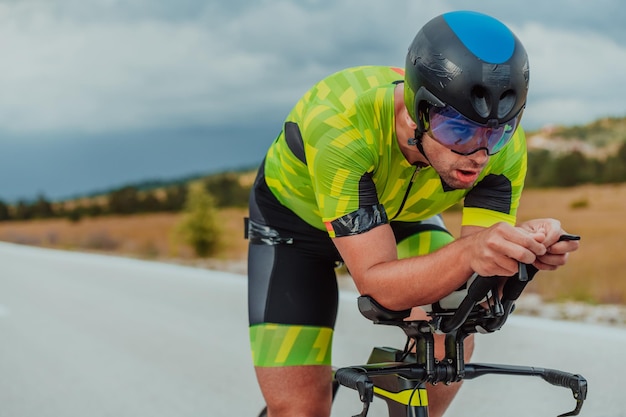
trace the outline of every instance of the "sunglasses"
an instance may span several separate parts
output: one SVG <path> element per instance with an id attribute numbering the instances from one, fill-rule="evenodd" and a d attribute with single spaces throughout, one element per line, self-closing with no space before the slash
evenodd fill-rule
<path id="1" fill-rule="evenodd" d="M 468 119 L 453 108 L 449 106 L 440 107 L 432 106 L 429 111 L 429 121 L 427 133 L 435 140 L 455 153 L 462 155 L 469 155 L 481 150 L 486 150 L 488 155 L 493 155 L 500 151 L 510 140 L 515 132 L 522 114 L 521 110 L 511 121 L 493 126 L 483 125 Z"/>

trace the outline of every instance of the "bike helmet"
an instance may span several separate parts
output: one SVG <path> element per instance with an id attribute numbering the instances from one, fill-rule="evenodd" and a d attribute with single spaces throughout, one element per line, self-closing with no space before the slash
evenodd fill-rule
<path id="1" fill-rule="evenodd" d="M 428 129 L 428 110 L 434 108 L 451 108 L 468 120 L 482 126 L 495 128 L 513 120 L 519 121 L 526 101 L 529 79 L 529 66 L 526 52 L 520 41 L 504 24 L 492 17 L 480 13 L 467 11 L 457 11 L 441 15 L 429 21 L 417 34 L 407 52 L 404 91 L 405 104 L 411 117 L 417 123 L 416 140 Z"/>

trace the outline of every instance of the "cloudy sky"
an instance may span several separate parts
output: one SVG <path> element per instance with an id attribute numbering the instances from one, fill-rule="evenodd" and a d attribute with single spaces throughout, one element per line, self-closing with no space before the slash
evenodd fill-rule
<path id="1" fill-rule="evenodd" d="M 626 116 L 626 24 L 626 2 L 619 0 L 560 0 L 517 2 L 494 0 L 305 0 L 259 1 L 229 0 L 0 0 L 0 199 L 34 198 L 39 194 L 55 199 L 148 179 L 165 179 L 256 164 L 280 127 L 281 121 L 296 99 L 316 80 L 343 67 L 368 64 L 403 65 L 406 48 L 421 25 L 438 14 L 455 9 L 470 9 L 491 14 L 510 26 L 526 46 L 531 62 L 531 89 L 523 124 L 530 130 L 549 124 L 581 125 L 602 116 Z"/>

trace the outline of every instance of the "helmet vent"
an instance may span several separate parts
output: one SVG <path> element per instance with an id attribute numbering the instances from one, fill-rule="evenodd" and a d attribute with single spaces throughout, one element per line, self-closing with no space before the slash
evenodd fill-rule
<path id="1" fill-rule="evenodd" d="M 511 112 L 516 103 L 517 96 L 514 90 L 507 90 L 500 96 L 500 100 L 498 106 L 498 111 L 497 118 L 504 118 L 507 114 Z"/>
<path id="2" fill-rule="evenodd" d="M 486 118 L 489 116 L 492 104 L 491 105 L 491 100 L 487 90 L 483 86 L 477 85 L 472 88 L 471 93 L 471 102 L 474 109 L 481 117 Z"/>

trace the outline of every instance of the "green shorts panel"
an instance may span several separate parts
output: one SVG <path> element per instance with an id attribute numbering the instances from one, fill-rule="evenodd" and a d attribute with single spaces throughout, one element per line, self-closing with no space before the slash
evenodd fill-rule
<path id="1" fill-rule="evenodd" d="M 411 236 L 403 240 L 397 244 L 398 256 L 400 259 L 415 256 L 419 256 L 429 254 L 454 241 L 454 237 L 449 234 L 449 233 L 441 231 L 426 231 Z"/>
<path id="2" fill-rule="evenodd" d="M 271 367 L 313 365 L 331 365 L 331 349 L 333 333 L 333 328 L 298 325 L 291 325 L 268 323 L 254 325 L 249 328 L 250 340 L 254 367 Z"/>

